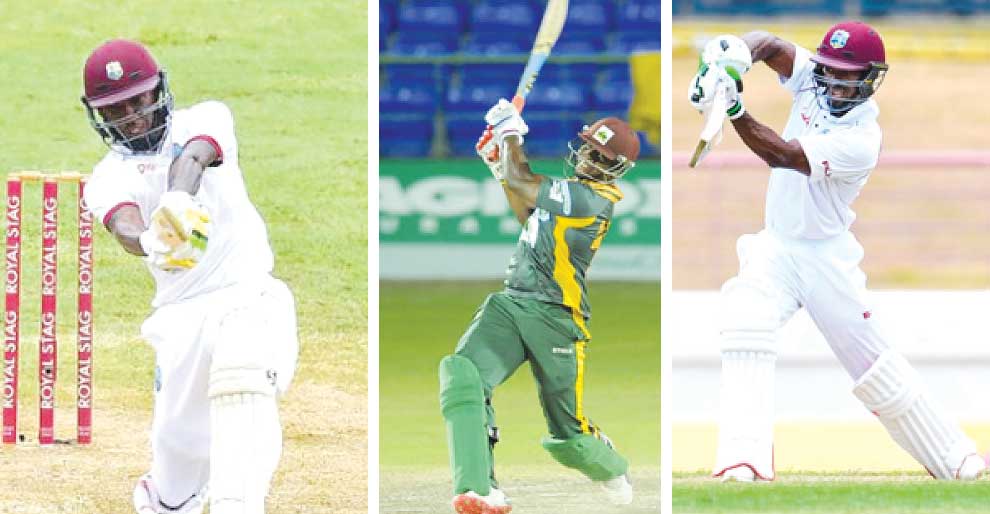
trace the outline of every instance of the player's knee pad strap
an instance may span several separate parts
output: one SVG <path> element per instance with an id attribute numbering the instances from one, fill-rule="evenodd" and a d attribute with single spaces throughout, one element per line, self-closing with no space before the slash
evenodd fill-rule
<path id="1" fill-rule="evenodd" d="M 214 366 L 210 372 L 208 391 L 208 396 L 213 399 L 219 396 L 246 393 L 253 393 L 271 396 L 275 396 L 277 378 L 273 370 L 256 367 L 220 367 Z"/>
<path id="2" fill-rule="evenodd" d="M 550 453 L 552 457 L 564 466 L 578 470 L 592 480 L 600 481 L 607 480 L 625 474 L 628 468 L 628 462 L 611 447 L 595 436 L 588 434 L 581 434 L 564 440 L 546 437 L 542 442 L 542 446 Z"/>
<path id="3" fill-rule="evenodd" d="M 857 382 L 853 390 L 855 396 L 861 400 L 867 408 L 874 412 L 896 442 L 917 460 L 935 477 L 941 479 L 953 479 L 966 457 L 976 452 L 975 444 L 962 431 L 958 424 L 946 416 L 932 401 L 917 372 L 904 357 L 891 349 L 882 354 Z"/>

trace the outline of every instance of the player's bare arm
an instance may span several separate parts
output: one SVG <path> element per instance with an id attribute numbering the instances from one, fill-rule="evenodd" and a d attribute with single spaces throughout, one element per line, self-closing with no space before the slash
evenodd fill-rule
<path id="1" fill-rule="evenodd" d="M 793 169 L 805 175 L 810 175 L 811 169 L 805 153 L 799 141 L 795 139 L 788 141 L 783 140 L 774 130 L 756 120 L 752 115 L 747 112 L 732 122 L 734 128 L 747 147 L 771 167 L 786 168 Z"/>
<path id="2" fill-rule="evenodd" d="M 108 228 L 115 238 L 128 253 L 138 256 L 146 256 L 146 253 L 142 247 L 140 240 L 141 233 L 145 232 L 146 228 L 138 207 L 131 205 L 124 205 L 117 210 L 111 217 L 108 223 Z"/>
<path id="3" fill-rule="evenodd" d="M 793 71 L 793 67 L 796 51 L 795 45 L 774 35 L 764 31 L 755 31 L 743 35 L 742 39 L 750 49 L 753 63 L 763 62 L 780 76 L 789 79 Z"/>
<path id="4" fill-rule="evenodd" d="M 523 224 L 535 208 L 540 185 L 544 177 L 533 173 L 521 145 L 521 137 L 510 136 L 505 139 L 505 148 L 507 152 L 505 163 L 505 179 L 504 186 L 507 191 L 507 198 L 518 220 Z"/>
<path id="5" fill-rule="evenodd" d="M 181 153 L 172 163 L 169 170 L 168 187 L 169 191 L 183 191 L 194 196 L 199 189 L 204 170 L 219 158 L 216 148 L 208 142 L 203 140 L 193 140 L 186 144 Z"/>

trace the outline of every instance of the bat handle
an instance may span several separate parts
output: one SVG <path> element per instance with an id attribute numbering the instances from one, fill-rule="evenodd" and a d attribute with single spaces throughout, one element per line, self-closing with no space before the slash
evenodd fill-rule
<path id="1" fill-rule="evenodd" d="M 512 98 L 512 103 L 516 108 L 518 112 L 522 113 L 525 103 L 525 98 L 522 96 L 517 94 Z"/>

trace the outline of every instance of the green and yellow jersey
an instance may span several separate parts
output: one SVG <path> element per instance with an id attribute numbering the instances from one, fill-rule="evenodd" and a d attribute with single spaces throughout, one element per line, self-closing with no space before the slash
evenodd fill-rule
<path id="1" fill-rule="evenodd" d="M 609 228 L 615 203 L 623 197 L 617 186 L 586 180 L 545 177 L 541 184 L 534 210 L 524 226 L 515 252 L 507 269 L 506 292 L 513 296 L 534 299 L 564 306 L 572 312 L 575 321 L 588 338 L 585 320 L 590 319 L 591 309 L 586 286 L 586 275 L 595 254 Z"/>

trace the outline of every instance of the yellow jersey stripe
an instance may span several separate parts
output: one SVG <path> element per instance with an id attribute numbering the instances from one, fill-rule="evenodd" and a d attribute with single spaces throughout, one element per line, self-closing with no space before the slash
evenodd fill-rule
<path id="1" fill-rule="evenodd" d="M 623 193 L 613 184 L 606 184 L 588 180 L 581 180 L 581 182 L 585 184 L 598 194 L 613 202 L 614 203 L 620 201 L 623 197 Z"/>
<path id="2" fill-rule="evenodd" d="M 585 434 L 591 433 L 590 422 L 584 414 L 583 402 L 585 361 L 585 351 L 586 341 L 577 341 L 575 344 L 576 349 L 577 367 L 577 373 L 575 385 L 575 417 L 579 420 L 581 428 L 581 432 Z"/>
<path id="3" fill-rule="evenodd" d="M 586 327 L 581 310 L 581 291 L 575 276 L 575 269 L 570 260 L 570 250 L 565 238 L 566 230 L 573 228 L 584 228 L 594 223 L 597 218 L 593 217 L 570 218 L 557 215 L 553 236 L 555 241 L 554 256 L 555 260 L 553 275 L 562 292 L 563 304 L 571 309 L 573 319 L 587 339 L 590 339 L 590 334 Z"/>

